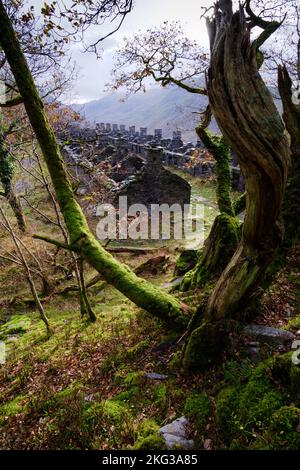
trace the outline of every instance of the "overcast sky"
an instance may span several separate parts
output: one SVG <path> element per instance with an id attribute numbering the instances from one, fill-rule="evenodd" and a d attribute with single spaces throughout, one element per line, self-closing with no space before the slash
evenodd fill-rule
<path id="1" fill-rule="evenodd" d="M 83 52 L 83 44 L 76 44 L 72 46 L 72 53 L 73 57 L 80 69 L 78 79 L 72 92 L 72 96 L 68 96 L 68 101 L 81 103 L 100 98 L 104 95 L 104 85 L 108 82 L 113 63 L 113 55 L 123 37 L 136 33 L 140 30 L 143 31 L 150 27 L 156 26 L 167 20 L 169 21 L 180 20 L 183 28 L 189 38 L 198 40 L 204 46 L 208 46 L 208 41 L 205 23 L 202 19 L 200 23 L 201 6 L 212 4 L 212 0 L 135 0 L 135 6 L 131 13 L 126 17 L 121 29 L 113 36 L 109 38 L 103 43 L 104 49 L 102 60 L 97 59 L 93 53 Z M 91 31 L 86 39 L 87 42 L 101 35 L 101 25 L 99 29 L 95 28 Z M 43 4 L 45 0 L 29 0 L 29 4 L 35 4 L 37 11 Z"/>

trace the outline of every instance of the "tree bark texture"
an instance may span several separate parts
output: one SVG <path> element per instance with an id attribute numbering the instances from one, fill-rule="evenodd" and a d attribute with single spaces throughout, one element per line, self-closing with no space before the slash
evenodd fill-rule
<path id="1" fill-rule="evenodd" d="M 246 212 L 241 241 L 235 253 L 219 279 L 210 297 L 204 314 L 208 319 L 217 320 L 236 315 L 246 305 L 250 295 L 257 286 L 283 237 L 283 228 L 281 220 L 281 209 L 287 176 L 289 160 L 289 148 L 283 123 L 279 115 L 269 91 L 258 72 L 256 56 L 257 44 L 250 42 L 250 31 L 242 7 L 233 14 L 231 0 L 222 0 L 216 3 L 213 19 L 207 21 L 211 48 L 211 59 L 207 82 L 209 100 L 214 115 L 225 139 L 235 152 L 245 178 L 246 192 Z"/>
<path id="2" fill-rule="evenodd" d="M 292 94 L 292 83 L 286 67 L 279 67 L 278 74 L 278 84 L 283 106 L 283 119 L 290 137 L 291 162 L 286 190 L 283 202 L 283 215 L 285 227 L 285 237 L 283 245 L 283 250 L 285 251 L 290 248 L 293 244 L 299 242 L 300 236 L 300 102 L 293 101 Z"/>
<path id="3" fill-rule="evenodd" d="M 4 140 L 2 129 L 0 129 L 0 180 L 3 187 L 3 193 L 0 194 L 6 198 L 16 218 L 17 223 L 20 231 L 25 232 L 26 230 L 26 224 L 24 215 L 20 201 L 18 197 L 15 193 L 13 185 L 13 174 L 14 172 L 12 162 L 10 161 L 11 157 Z"/>

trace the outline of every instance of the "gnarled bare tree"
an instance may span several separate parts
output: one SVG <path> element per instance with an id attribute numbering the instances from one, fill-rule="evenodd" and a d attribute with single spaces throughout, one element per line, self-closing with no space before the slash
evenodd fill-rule
<path id="1" fill-rule="evenodd" d="M 197 366 L 202 354 L 205 363 L 206 348 L 218 351 L 218 342 L 224 321 L 233 318 L 240 318 L 244 308 L 249 302 L 273 258 L 283 238 L 284 231 L 281 215 L 281 209 L 288 172 L 289 158 L 289 146 L 284 126 L 270 93 L 258 71 L 257 58 L 257 40 L 251 41 L 251 26 L 247 20 L 245 9 L 241 5 L 238 11 L 233 12 L 232 0 L 221 0 L 215 3 L 213 17 L 207 20 L 211 51 L 211 57 L 207 83 L 208 94 L 213 113 L 226 140 L 236 153 L 245 179 L 247 197 L 245 218 L 241 240 L 232 258 L 217 282 L 206 304 L 201 311 L 202 318 L 200 326 L 193 331 L 185 351 L 185 367 Z M 197 349 L 200 355 L 195 364 L 195 353 Z"/>

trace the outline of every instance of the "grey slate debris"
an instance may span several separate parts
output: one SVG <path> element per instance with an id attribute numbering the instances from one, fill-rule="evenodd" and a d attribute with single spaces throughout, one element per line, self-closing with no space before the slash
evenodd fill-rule
<path id="1" fill-rule="evenodd" d="M 167 449 L 173 449 L 175 445 L 185 449 L 194 449 L 194 441 L 187 439 L 188 427 L 189 423 L 186 417 L 183 416 L 162 427 L 159 431 L 161 435 L 165 441 Z"/>
<path id="2" fill-rule="evenodd" d="M 288 331 L 271 327 L 251 324 L 252 325 L 247 325 L 244 329 L 244 333 L 249 336 L 261 342 L 264 342 L 273 345 L 281 346 L 285 346 L 292 342 L 295 338 L 294 334 Z"/>
<path id="3" fill-rule="evenodd" d="M 168 375 L 161 374 L 155 373 L 145 373 L 144 377 L 149 379 L 156 380 L 164 380 L 168 379 Z"/>

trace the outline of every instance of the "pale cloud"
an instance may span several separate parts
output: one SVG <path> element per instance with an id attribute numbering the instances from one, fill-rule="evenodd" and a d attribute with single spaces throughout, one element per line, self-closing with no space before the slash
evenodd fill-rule
<path id="1" fill-rule="evenodd" d="M 110 77 L 110 71 L 113 66 L 113 55 L 124 36 L 132 35 L 140 31 L 144 31 L 148 28 L 160 25 L 164 20 L 173 21 L 179 20 L 187 36 L 198 41 L 203 47 L 208 47 L 208 39 L 204 19 L 200 21 L 200 17 L 203 11 L 200 7 L 212 5 L 213 0 L 174 0 L 136 0 L 134 9 L 126 18 L 120 30 L 112 36 L 106 39 L 103 43 L 104 52 L 101 59 L 97 59 L 94 53 L 88 52 L 84 52 L 84 44 L 76 43 L 71 48 L 73 57 L 78 65 L 80 70 L 78 79 L 74 85 L 71 95 L 66 99 L 69 101 L 84 102 L 100 98 L 105 93 L 104 88 Z M 91 28 L 85 37 L 85 44 L 93 43 L 99 36 L 103 35 L 103 26 Z M 43 4 L 45 0 L 29 0 L 29 3 L 34 4 L 38 10 Z"/>

